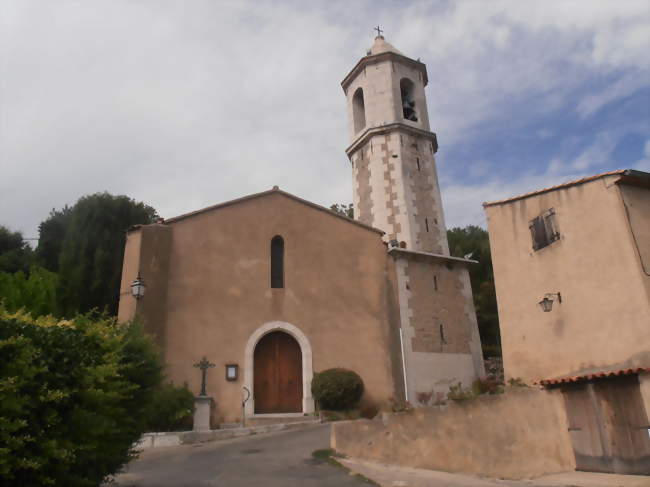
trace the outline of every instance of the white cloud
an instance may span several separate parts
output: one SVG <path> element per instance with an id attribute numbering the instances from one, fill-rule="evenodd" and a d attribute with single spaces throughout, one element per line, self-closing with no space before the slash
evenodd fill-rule
<path id="1" fill-rule="evenodd" d="M 152 204 L 166 217 L 276 185 L 321 204 L 351 201 L 350 167 L 343 151 L 347 143 L 345 101 L 339 83 L 372 41 L 371 24 L 385 25 L 387 39 L 403 52 L 427 63 L 430 81 L 428 95 L 430 117 L 443 145 L 461 144 L 484 125 L 496 126 L 523 106 L 530 117 L 556 109 L 577 110 L 586 118 L 639 88 L 647 80 L 650 14 L 647 2 L 573 2 L 523 2 L 517 1 L 430 3 L 329 2 L 316 7 L 305 3 L 128 1 L 50 2 L 7 0 L 0 5 L 0 220 L 31 235 L 51 208 L 73 203 L 81 195 L 103 190 L 129 195 Z M 482 211 L 479 204 L 466 212 L 469 202 L 499 188 L 517 193 L 528 184 L 525 179 L 507 186 L 487 181 L 484 188 L 467 188 L 468 198 L 446 197 L 450 224 L 457 224 Z M 605 75 L 613 78 L 592 91 L 585 82 Z M 565 162 L 574 170 L 588 167 L 593 158 Z M 483 160 L 472 168 L 476 176 L 487 173 L 484 165 L 499 162 Z M 462 180 L 445 187 L 457 192 L 464 188 Z M 559 161 L 554 174 L 564 174 Z"/>
<path id="2" fill-rule="evenodd" d="M 644 148 L 644 157 L 639 160 L 633 164 L 632 169 L 636 169 L 641 171 L 650 172 L 650 139 L 645 142 Z"/>

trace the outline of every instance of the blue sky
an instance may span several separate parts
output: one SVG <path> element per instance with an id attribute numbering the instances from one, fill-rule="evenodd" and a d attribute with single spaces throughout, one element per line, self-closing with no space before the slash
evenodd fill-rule
<path id="1" fill-rule="evenodd" d="M 351 201 L 351 175 L 344 149 L 348 145 L 346 108 L 340 82 L 373 42 L 373 26 L 382 25 L 387 40 L 404 53 L 427 64 L 429 79 L 427 92 L 430 120 L 440 144 L 437 160 L 448 226 L 485 223 L 481 203 L 616 168 L 650 169 L 650 1 L 537 1 L 263 2 L 195 0 L 186 2 L 106 0 L 41 2 L 26 0 L 5 0 L 0 8 L 0 223 L 33 236 L 51 208 L 73 203 L 82 195 L 105 190 L 152 204 L 165 218 L 278 185 L 283 189 L 323 205 Z"/>

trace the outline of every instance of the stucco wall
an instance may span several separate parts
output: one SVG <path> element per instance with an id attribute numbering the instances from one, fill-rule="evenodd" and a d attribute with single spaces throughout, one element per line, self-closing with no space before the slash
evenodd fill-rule
<path id="1" fill-rule="evenodd" d="M 650 188 L 633 186 L 620 184 L 621 198 L 629 225 L 629 236 L 632 240 L 632 244 L 639 260 L 639 270 L 645 285 L 647 295 L 650 303 Z"/>
<path id="2" fill-rule="evenodd" d="M 397 313 L 388 309 L 387 299 L 393 292 L 391 283 L 391 263 L 379 233 L 363 228 L 274 192 L 270 194 L 175 221 L 166 226 L 170 233 L 170 240 L 167 277 L 156 280 L 143 275 L 148 287 L 143 303 L 154 294 L 159 297 L 149 305 L 161 309 L 158 320 L 165 321 L 156 328 L 164 331 L 168 375 L 176 383 L 187 382 L 192 391 L 199 392 L 200 372 L 191 366 L 204 355 L 217 365 L 208 371 L 207 392 L 216 400 L 216 410 L 220 420 L 235 421 L 240 417 L 246 345 L 254 331 L 270 322 L 286 322 L 300 329 L 311 345 L 314 373 L 332 367 L 345 367 L 359 372 L 366 385 L 368 400 L 385 405 L 396 393 L 393 378 L 401 376 L 401 368 L 389 357 L 397 355 L 394 330 L 399 324 L 389 322 L 391 316 L 397 320 Z M 285 243 L 285 289 L 270 289 L 270 241 L 276 235 L 281 235 Z M 239 364 L 239 381 L 225 381 L 225 364 Z M 142 260 L 157 261 L 152 255 Z"/>
<path id="3" fill-rule="evenodd" d="M 561 376 L 579 374 L 604 368 L 621 368 L 650 365 L 650 326 L 650 306 L 645 282 L 633 244 L 615 175 L 506 203 L 486 207 L 497 294 L 505 372 L 507 377 L 519 377 L 529 382 Z M 554 208 L 560 239 L 537 251 L 533 250 L 528 222 L 550 208 Z M 555 301 L 551 312 L 543 313 L 538 304 L 545 294 L 561 292 L 562 303 Z"/>
<path id="4" fill-rule="evenodd" d="M 131 285 L 137 276 L 140 264 L 141 242 L 141 232 L 138 230 L 127 232 L 120 288 L 120 295 L 118 311 L 118 322 L 125 322 L 133 318 L 136 313 L 137 303 L 136 299 L 132 296 Z"/>
<path id="5" fill-rule="evenodd" d="M 350 456 L 409 467 L 458 472 L 513 479 L 534 477 L 549 473 L 572 470 L 576 467 L 568 430 L 568 424 L 560 392 L 531 389 L 514 390 L 502 395 L 488 396 L 443 407 L 419 408 L 411 412 L 388 415 L 386 420 L 360 420 L 332 424 L 331 445 L 336 451 Z"/>

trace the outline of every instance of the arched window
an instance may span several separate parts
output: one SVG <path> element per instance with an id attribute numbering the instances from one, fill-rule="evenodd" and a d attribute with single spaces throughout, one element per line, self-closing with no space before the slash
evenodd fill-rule
<path id="1" fill-rule="evenodd" d="M 356 134 L 365 127 L 366 123 L 365 112 L 365 108 L 364 97 L 362 88 L 358 88 L 355 92 L 353 96 L 352 102 L 353 106 L 353 116 L 354 128 Z"/>
<path id="2" fill-rule="evenodd" d="M 278 235 L 271 240 L 271 288 L 284 288 L 284 241 L 282 237 Z"/>
<path id="3" fill-rule="evenodd" d="M 416 122 L 418 121 L 414 97 L 415 85 L 409 78 L 402 78 L 400 81 L 400 87 L 403 115 L 404 119 Z"/>

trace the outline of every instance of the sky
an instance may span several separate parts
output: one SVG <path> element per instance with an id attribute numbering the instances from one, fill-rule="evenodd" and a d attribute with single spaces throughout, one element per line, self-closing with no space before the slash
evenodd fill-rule
<path id="1" fill-rule="evenodd" d="M 324 206 L 352 201 L 351 168 L 344 151 L 348 144 L 346 103 L 340 82 L 374 41 L 373 26 L 380 25 L 388 42 L 405 54 L 427 64 L 429 83 L 426 90 L 431 128 L 437 135 L 440 147 L 436 157 L 447 226 L 486 225 L 481 203 L 514 195 L 612 169 L 629 168 L 650 171 L 650 8 L 648 0 L 574 1 L 549 0 L 473 1 L 278 1 L 152 0 L 1 0 L 0 5 L 0 224 L 37 238 L 39 224 L 53 209 L 73 204 L 83 195 L 106 191 L 146 202 L 166 218 L 276 186 Z"/>

